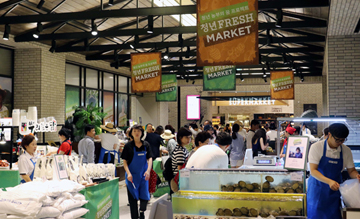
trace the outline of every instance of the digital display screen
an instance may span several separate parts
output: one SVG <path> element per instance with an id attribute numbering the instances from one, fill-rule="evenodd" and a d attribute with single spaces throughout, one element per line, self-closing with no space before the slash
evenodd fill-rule
<path id="1" fill-rule="evenodd" d="M 272 163 L 271 160 L 257 160 L 257 164 L 271 164 Z"/>

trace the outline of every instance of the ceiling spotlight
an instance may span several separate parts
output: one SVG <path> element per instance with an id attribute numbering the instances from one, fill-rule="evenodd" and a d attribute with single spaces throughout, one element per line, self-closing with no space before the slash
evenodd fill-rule
<path id="1" fill-rule="evenodd" d="M 6 23 L 3 36 L 3 40 L 9 40 L 10 26 L 7 24 Z"/>
<path id="2" fill-rule="evenodd" d="M 244 79 L 244 78 L 242 77 L 240 78 L 243 83 Z"/>
<path id="3" fill-rule="evenodd" d="M 147 33 L 152 34 L 153 32 L 153 15 L 149 15 L 148 18 L 148 28 Z"/>
<path id="4" fill-rule="evenodd" d="M 273 42 L 272 37 L 272 35 L 270 33 L 270 29 L 267 29 L 267 45 L 269 45 Z"/>
<path id="5" fill-rule="evenodd" d="M 301 83 L 304 82 L 304 76 L 302 74 L 300 80 Z"/>
<path id="6" fill-rule="evenodd" d="M 263 73 L 263 77 L 266 77 L 266 72 L 264 68 L 262 69 Z"/>
<path id="7" fill-rule="evenodd" d="M 283 53 L 282 57 L 283 61 L 284 64 L 288 64 L 289 63 L 287 59 L 286 53 Z"/>
<path id="8" fill-rule="evenodd" d="M 184 77 L 185 76 L 181 75 L 181 79 L 184 79 Z"/>
<path id="9" fill-rule="evenodd" d="M 282 26 L 283 14 L 282 10 L 283 9 L 279 8 L 278 7 L 276 16 L 277 22 L 276 20 L 275 26 L 279 28 Z"/>
<path id="10" fill-rule="evenodd" d="M 112 6 L 114 2 L 114 0 L 109 0 L 108 5 Z"/>
<path id="11" fill-rule="evenodd" d="M 130 45 L 131 49 L 134 49 L 135 48 L 131 43 Z"/>
<path id="12" fill-rule="evenodd" d="M 187 50 L 186 53 L 185 58 L 190 58 L 190 46 L 187 46 Z"/>
<path id="13" fill-rule="evenodd" d="M 34 38 L 38 39 L 41 31 L 43 30 L 43 27 L 41 22 L 37 22 L 37 27 L 35 33 L 33 35 Z"/>
<path id="14" fill-rule="evenodd" d="M 33 37 L 37 39 L 39 38 L 39 33 L 37 32 L 33 34 Z"/>
<path id="15" fill-rule="evenodd" d="M 166 51 L 166 52 L 164 56 L 164 59 L 167 59 L 165 60 L 169 59 L 169 49 L 167 46 Z"/>
<path id="16" fill-rule="evenodd" d="M 190 82 L 189 81 L 189 76 L 187 76 L 186 79 L 186 83 Z"/>
<path id="17" fill-rule="evenodd" d="M 192 84 L 195 84 L 195 80 L 193 80 Z"/>
<path id="18" fill-rule="evenodd" d="M 266 84 L 267 82 L 267 80 L 265 76 L 264 81 Z"/>
<path id="19" fill-rule="evenodd" d="M 49 51 L 52 53 L 54 53 L 56 48 L 56 41 L 54 40 L 52 40 L 52 45 Z"/>
<path id="20" fill-rule="evenodd" d="M 42 0 L 38 3 L 37 8 L 40 9 L 43 7 L 43 6 L 45 2 L 45 0 Z"/>
<path id="21" fill-rule="evenodd" d="M 92 22 L 92 28 L 91 33 L 94 37 L 95 36 L 98 34 L 97 27 L 93 18 L 92 20 L 91 24 Z"/>

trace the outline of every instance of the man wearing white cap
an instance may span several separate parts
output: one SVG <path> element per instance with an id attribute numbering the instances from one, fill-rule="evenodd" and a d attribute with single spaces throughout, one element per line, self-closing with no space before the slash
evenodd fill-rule
<path id="1" fill-rule="evenodd" d="M 167 150 L 169 155 L 170 155 L 176 146 L 175 136 L 176 135 L 172 134 L 171 130 L 165 130 L 163 134 L 161 136 L 165 141 L 166 146 L 166 150 Z"/>

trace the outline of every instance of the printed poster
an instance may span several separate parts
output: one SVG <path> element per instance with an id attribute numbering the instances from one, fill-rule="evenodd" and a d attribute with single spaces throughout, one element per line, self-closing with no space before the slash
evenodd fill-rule
<path id="1" fill-rule="evenodd" d="M 132 78 L 131 89 L 132 93 L 156 92 L 161 92 L 161 80 L 162 76 L 161 71 L 161 52 L 156 52 L 152 53 L 131 53 L 131 66 Z"/>
<path id="2" fill-rule="evenodd" d="M 233 0 L 221 1 L 197 0 L 197 66 L 210 66 L 233 65 L 255 65 L 259 64 L 258 37 L 258 0 Z"/>
<path id="3" fill-rule="evenodd" d="M 271 99 L 276 100 L 289 100 L 294 99 L 294 74 L 292 70 L 288 70 L 290 71 L 271 71 L 270 77 L 271 93 Z"/>
<path id="4" fill-rule="evenodd" d="M 285 157 L 285 163 L 284 168 L 289 169 L 304 170 L 306 165 L 307 161 L 308 146 L 309 138 L 305 136 L 290 136 L 288 139 L 288 144 Z"/>
<path id="5" fill-rule="evenodd" d="M 118 126 L 121 127 L 127 126 L 127 119 L 128 121 L 127 114 L 128 96 L 124 94 L 118 94 L 118 110 L 119 114 L 118 117 Z"/>
<path id="6" fill-rule="evenodd" d="M 110 122 L 113 123 L 114 123 L 114 93 L 110 92 L 103 92 L 104 98 L 104 105 L 103 109 L 105 114 L 106 112 L 106 115 L 104 119 L 104 123 L 106 124 Z"/>
<path id="7" fill-rule="evenodd" d="M 0 77 L 0 118 L 9 117 L 11 117 L 13 105 L 12 107 L 12 79 L 10 78 L 4 77 Z"/>
<path id="8" fill-rule="evenodd" d="M 159 102 L 166 102 L 177 101 L 177 79 L 175 74 L 170 74 L 172 75 L 162 75 L 162 91 L 156 93 L 156 101 Z"/>
<path id="9" fill-rule="evenodd" d="M 86 106 L 89 106 L 87 105 L 93 104 L 93 106 L 97 107 L 99 102 L 99 92 L 97 90 L 93 90 L 87 89 L 86 92 Z"/>
<path id="10" fill-rule="evenodd" d="M 205 66 L 203 69 L 203 89 L 204 91 L 225 90 L 236 90 L 236 66 Z"/>
<path id="11" fill-rule="evenodd" d="M 66 94 L 65 92 L 66 100 L 65 106 L 66 108 L 66 119 L 71 116 L 72 116 L 75 111 L 76 110 L 72 108 L 75 106 L 79 106 L 80 98 L 80 92 L 79 88 L 68 86 L 66 86 Z"/>

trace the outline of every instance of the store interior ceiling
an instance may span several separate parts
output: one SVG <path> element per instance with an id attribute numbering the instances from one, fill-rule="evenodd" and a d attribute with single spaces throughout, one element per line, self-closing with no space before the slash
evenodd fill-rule
<path id="1" fill-rule="evenodd" d="M 130 53 L 139 52 L 150 52 L 161 51 L 163 56 L 162 65 L 162 74 L 176 74 L 179 79 L 202 79 L 202 67 L 196 66 L 196 0 L 30 0 L 0 0 L 0 31 L 14 36 L 15 42 L 39 42 L 51 46 L 50 50 L 55 53 L 74 52 L 85 55 L 87 60 L 105 60 L 114 68 L 130 68 Z M 271 70 L 293 70 L 295 75 L 302 78 L 309 76 L 321 76 L 323 71 L 323 64 L 329 14 L 329 0 L 273 0 L 265 1 L 259 0 L 259 39 L 260 65 L 237 66 L 237 78 L 258 78 L 269 77 Z"/>

